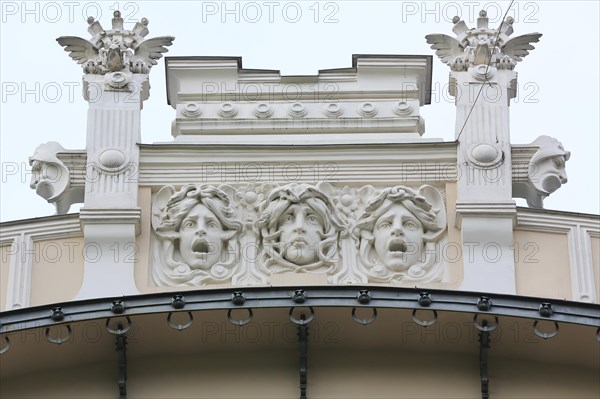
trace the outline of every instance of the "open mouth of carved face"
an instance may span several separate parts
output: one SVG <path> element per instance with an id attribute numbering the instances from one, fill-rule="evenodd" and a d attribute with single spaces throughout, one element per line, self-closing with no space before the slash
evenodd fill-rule
<path id="1" fill-rule="evenodd" d="M 43 198 L 47 200 L 51 198 L 53 194 L 53 189 L 51 183 L 45 180 L 40 179 L 36 181 L 36 185 L 31 188 L 35 188 L 37 194 Z"/>
<path id="2" fill-rule="evenodd" d="M 407 251 L 407 247 L 406 243 L 402 240 L 395 240 L 391 241 L 388 247 L 389 252 L 396 253 L 403 253 Z"/>
<path id="3" fill-rule="evenodd" d="M 206 240 L 202 239 L 198 239 L 193 243 L 192 247 L 192 251 L 196 253 L 205 254 L 209 253 L 210 247 L 206 241 Z"/>

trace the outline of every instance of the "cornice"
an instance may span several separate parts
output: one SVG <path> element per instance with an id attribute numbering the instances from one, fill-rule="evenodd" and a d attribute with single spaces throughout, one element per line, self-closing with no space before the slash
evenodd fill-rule
<path id="1" fill-rule="evenodd" d="M 429 104 L 431 100 L 432 56 L 426 55 L 353 55 L 352 62 L 352 68 L 345 68 L 320 70 L 318 75 L 281 76 L 278 70 L 243 69 L 241 57 L 165 57 L 166 71 L 167 103 L 173 107 L 184 98 L 187 98 L 186 93 L 194 92 L 193 88 L 185 82 L 196 84 L 203 82 L 217 83 L 226 82 L 233 84 L 240 82 L 267 83 L 279 83 L 281 87 L 291 84 L 299 85 L 322 82 L 337 82 L 341 84 L 336 92 L 336 98 L 346 98 L 347 93 L 360 92 L 363 98 L 371 98 L 370 93 L 377 95 L 382 89 L 389 86 L 389 81 L 382 88 L 380 82 L 387 81 L 379 75 L 387 74 L 396 82 L 401 75 L 403 79 L 416 80 L 421 105 Z M 356 85 L 361 78 L 371 82 L 369 75 L 377 74 L 377 79 L 372 81 L 369 85 L 357 90 Z M 201 76 L 194 76 L 192 81 L 188 79 L 194 75 L 193 71 L 197 71 Z M 206 91 L 202 90 L 198 94 L 206 95 Z"/>
<path id="2" fill-rule="evenodd" d="M 514 201 L 500 202 L 491 202 L 456 202 L 456 211 L 455 226 L 459 228 L 462 226 L 463 217 L 503 218 L 511 218 L 514 226 L 516 222 L 516 207 Z"/>
<path id="3" fill-rule="evenodd" d="M 527 208 L 517 208 L 517 228 L 522 229 L 544 231 L 559 231 L 563 232 L 568 231 L 575 227 L 580 227 L 589 230 L 591 233 L 600 234 L 600 215 L 586 214 L 570 212 L 543 210 L 539 210 Z"/>
<path id="4" fill-rule="evenodd" d="M 91 225 L 99 225 L 132 224 L 135 226 L 136 234 L 140 234 L 141 212 L 140 208 L 132 209 L 91 209 L 81 208 L 80 213 L 80 221 L 82 226 Z"/>
<path id="5" fill-rule="evenodd" d="M 456 167 L 456 152 L 455 143 L 437 143 L 373 145 L 319 146 L 278 146 L 274 145 L 252 146 L 183 145 L 171 144 L 142 145 L 140 153 L 140 185 L 183 184 L 200 181 L 209 183 L 232 182 L 250 182 L 247 173 L 253 173 L 254 182 L 267 181 L 282 181 L 291 179 L 301 181 L 324 181 L 354 184 L 362 183 L 386 182 L 423 184 L 442 183 L 454 180 L 457 174 Z M 262 176 L 254 176 L 259 172 Z"/>
<path id="6" fill-rule="evenodd" d="M 82 234 L 79 221 L 79 214 L 59 215 L 13 221 L 0 223 L 0 242 L 4 245 L 5 242 L 9 243 L 13 237 L 21 235 L 26 235 L 37 240 L 50 239 L 64 237 L 70 237 Z"/>

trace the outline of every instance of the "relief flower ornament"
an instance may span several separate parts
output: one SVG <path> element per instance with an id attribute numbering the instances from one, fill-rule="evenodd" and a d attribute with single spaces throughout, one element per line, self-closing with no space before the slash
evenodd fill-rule
<path id="1" fill-rule="evenodd" d="M 367 185 L 358 189 L 347 186 L 340 190 L 337 190 L 334 199 L 335 204 L 342 214 L 351 220 L 356 221 L 359 215 L 364 209 L 369 201 L 375 190 L 372 186 Z"/>
<path id="2" fill-rule="evenodd" d="M 260 204 L 264 199 L 265 195 L 259 186 L 253 183 L 250 183 L 244 187 L 241 187 L 237 190 L 235 195 L 238 203 L 247 211 L 252 212 L 257 212 L 259 208 Z"/>
<path id="3" fill-rule="evenodd" d="M 356 219 L 356 211 L 358 208 L 358 192 L 356 189 L 345 186 L 340 190 L 334 198 L 334 201 L 338 209 L 347 217 L 352 219 Z"/>

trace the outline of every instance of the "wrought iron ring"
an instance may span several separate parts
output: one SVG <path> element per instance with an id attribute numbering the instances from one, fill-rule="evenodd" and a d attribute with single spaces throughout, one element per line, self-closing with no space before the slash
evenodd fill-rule
<path id="1" fill-rule="evenodd" d="M 45 336 L 48 341 L 57 345 L 59 345 L 71 339 L 72 335 L 72 330 L 69 324 L 66 325 L 67 330 L 67 334 L 65 337 L 55 338 L 50 337 L 49 333 L 51 328 L 51 327 L 46 328 L 45 332 Z"/>
<path id="2" fill-rule="evenodd" d="M 167 323 L 170 328 L 180 331 L 182 331 L 190 327 L 193 323 L 193 317 L 191 312 L 187 312 L 188 316 L 189 316 L 189 320 L 187 323 L 183 324 L 172 324 L 171 319 L 173 312 L 169 312 L 168 316 L 167 317 Z"/>
<path id="3" fill-rule="evenodd" d="M 430 311 L 433 312 L 433 317 L 431 320 L 427 320 L 425 321 L 421 320 L 416 317 L 417 311 L 422 310 L 420 309 L 414 309 L 412 313 L 412 318 L 414 322 L 423 327 L 425 327 L 433 325 L 436 323 L 438 318 L 437 313 L 434 309 Z"/>
<path id="4" fill-rule="evenodd" d="M 497 316 L 494 316 L 494 318 L 495 324 L 490 326 L 488 325 L 486 320 L 486 324 L 482 325 L 477 321 L 479 314 L 475 314 L 473 319 L 473 323 L 475 327 L 476 328 L 480 331 L 485 332 L 490 332 L 496 330 L 499 324 L 499 320 Z"/>
<path id="5" fill-rule="evenodd" d="M 306 307 L 309 309 L 310 313 L 308 317 L 306 318 L 296 319 L 293 315 L 294 310 L 296 309 L 295 307 L 291 307 L 289 313 L 289 318 L 294 324 L 299 325 L 305 325 L 311 322 L 314 318 L 314 309 L 311 307 Z M 304 313 L 302 313 L 300 317 L 304 317 Z"/>
<path id="6" fill-rule="evenodd" d="M 377 316 L 377 309 L 373 307 L 372 310 L 372 314 L 370 318 L 366 319 L 362 319 L 357 316 L 356 313 L 357 308 L 355 306 L 352 310 L 352 317 L 354 321 L 360 324 L 365 325 L 370 324 L 376 320 Z"/>
<path id="7" fill-rule="evenodd" d="M 248 319 L 236 320 L 231 317 L 232 311 L 235 309 L 229 309 L 227 315 L 229 322 L 235 325 L 242 326 L 249 323 L 253 318 L 253 313 L 251 308 L 247 308 L 248 314 Z"/>
<path id="8" fill-rule="evenodd" d="M 558 335 L 559 331 L 559 326 L 557 322 L 553 322 L 555 327 L 554 331 L 548 333 L 539 331 L 538 326 L 538 324 L 539 320 L 535 320 L 533 326 L 534 332 L 537 336 L 546 340 L 547 339 L 552 338 Z"/>
<path id="9" fill-rule="evenodd" d="M 122 328 L 120 323 L 117 325 L 119 329 L 115 330 L 111 329 L 109 325 L 111 318 L 107 318 L 106 321 L 105 327 L 108 332 L 114 335 L 123 335 L 129 331 L 132 325 L 131 320 L 129 316 L 125 316 L 125 318 L 128 324 L 125 328 Z"/>
<path id="10" fill-rule="evenodd" d="M 6 337 L 3 337 L 6 344 L 3 348 L 0 349 L 0 355 L 4 354 L 5 353 L 9 350 L 11 345 L 8 336 L 4 336 Z"/>

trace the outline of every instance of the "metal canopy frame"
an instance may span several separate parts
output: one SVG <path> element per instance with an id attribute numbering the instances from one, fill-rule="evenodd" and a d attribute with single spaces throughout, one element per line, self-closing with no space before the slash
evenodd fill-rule
<path id="1" fill-rule="evenodd" d="M 29 329 L 46 328 L 45 335 L 49 342 L 60 344 L 69 340 L 72 333 L 70 323 L 106 318 L 106 329 L 115 336 L 116 349 L 118 353 L 118 376 L 119 398 L 127 398 L 127 359 L 126 355 L 127 339 L 126 334 L 131 326 L 130 316 L 167 313 L 167 323 L 171 328 L 181 331 L 190 327 L 193 322 L 192 311 L 213 310 L 227 310 L 227 318 L 233 324 L 242 326 L 252 321 L 253 309 L 284 308 L 289 307 L 289 318 L 297 327 L 299 354 L 300 399 L 307 399 L 308 339 L 309 329 L 308 325 L 315 317 L 314 307 L 331 307 L 352 308 L 352 319 L 360 325 L 371 324 L 377 317 L 377 308 L 402 309 L 412 309 L 412 319 L 423 328 L 437 323 L 437 311 L 444 311 L 474 314 L 473 325 L 479 330 L 481 394 L 483 399 L 489 399 L 488 356 L 490 339 L 489 333 L 498 327 L 498 316 L 504 316 L 534 319 L 534 333 L 544 339 L 552 338 L 560 332 L 558 322 L 596 327 L 596 338 L 600 343 L 600 305 L 562 300 L 445 290 L 424 290 L 417 288 L 374 287 L 356 286 L 336 286 L 332 287 L 314 286 L 300 289 L 255 287 L 249 288 L 186 291 L 179 293 L 165 293 L 76 301 L 9 311 L 0 314 L 0 333 L 4 344 L 0 351 L 0 356 L 11 348 L 8 334 Z M 59 338 L 49 337 L 50 326 L 66 324 L 68 336 Z M 184 324 L 171 323 L 172 312 L 186 311 L 190 320 Z M 555 331 L 548 333 L 539 331 L 536 326 L 540 320 L 548 320 L 554 323 Z M 245 319 L 237 320 L 232 318 L 232 309 L 246 309 L 249 316 Z M 367 319 L 358 318 L 356 310 L 362 307 L 370 308 L 373 314 Z M 433 318 L 421 321 L 417 316 L 419 309 L 427 309 L 433 313 Z M 120 321 L 115 329 L 110 327 L 112 318 L 125 318 L 128 325 L 124 327 Z M 493 316 L 496 324 L 489 326 L 487 320 L 477 321 L 480 315 Z M 296 308 L 309 309 L 308 317 L 303 311 L 298 319 L 293 314 Z"/>
<path id="2" fill-rule="evenodd" d="M 563 300 L 485 293 L 443 290 L 427 290 L 416 288 L 406 288 L 363 286 L 313 286 L 293 288 L 256 287 L 186 291 L 175 293 L 164 293 L 75 301 L 8 311 L 0 313 L 0 334 L 4 334 L 61 324 L 122 316 L 130 316 L 171 312 L 184 309 L 188 311 L 247 309 L 251 318 L 253 309 L 284 308 L 297 306 L 326 307 L 412 309 L 416 312 L 420 309 L 514 317 L 583 325 L 600 328 L 600 305 Z"/>

